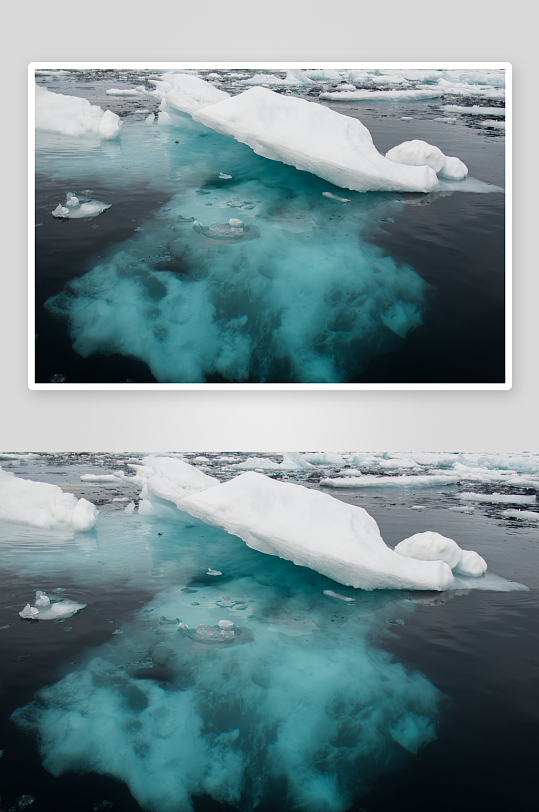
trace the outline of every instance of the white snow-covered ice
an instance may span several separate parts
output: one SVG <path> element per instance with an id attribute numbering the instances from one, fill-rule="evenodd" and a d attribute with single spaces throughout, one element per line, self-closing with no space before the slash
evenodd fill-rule
<path id="1" fill-rule="evenodd" d="M 343 116 L 328 108 L 295 97 L 283 96 L 265 88 L 255 87 L 245 92 L 194 112 L 193 118 L 204 125 L 249 145 L 258 155 L 292 165 L 299 169 L 313 173 L 340 187 L 360 191 L 433 191 L 437 185 L 436 175 L 427 166 L 417 167 L 392 166 L 375 148 L 369 130 L 358 120 Z"/>
<path id="2" fill-rule="evenodd" d="M 103 111 L 100 107 L 91 104 L 86 99 L 54 93 L 43 87 L 36 85 L 35 125 L 38 130 L 69 136 L 82 137 L 90 136 L 99 137 L 102 141 L 116 140 L 120 134 L 122 123 L 120 117 L 109 110 Z"/>
<path id="3" fill-rule="evenodd" d="M 179 508 L 204 521 L 216 525 L 241 538 L 253 549 L 293 561 L 297 565 L 310 567 L 340 583 L 364 589 L 447 589 L 454 580 L 450 569 L 443 561 L 416 562 L 406 561 L 406 566 L 384 543 L 376 523 L 365 510 L 339 501 L 328 495 L 291 483 L 281 483 L 253 471 L 179 502 Z"/>

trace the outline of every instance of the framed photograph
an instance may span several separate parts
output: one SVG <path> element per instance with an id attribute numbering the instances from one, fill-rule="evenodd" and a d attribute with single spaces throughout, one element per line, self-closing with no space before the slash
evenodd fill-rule
<path id="1" fill-rule="evenodd" d="M 34 389 L 461 389 L 509 389 L 511 385 L 510 145 L 511 66 L 506 63 L 197 64 L 35 63 L 30 66 L 30 321 L 29 386 Z"/>

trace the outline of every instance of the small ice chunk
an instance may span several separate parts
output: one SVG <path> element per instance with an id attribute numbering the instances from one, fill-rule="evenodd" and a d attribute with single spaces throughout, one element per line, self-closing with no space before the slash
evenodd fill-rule
<path id="1" fill-rule="evenodd" d="M 38 590 L 36 593 L 36 599 L 33 607 L 28 604 L 19 613 L 21 618 L 34 620 L 49 620 L 66 619 L 74 615 L 86 607 L 86 604 L 81 604 L 68 600 L 59 600 L 52 603 L 44 591 Z"/>
<path id="2" fill-rule="evenodd" d="M 235 218 L 231 218 L 229 221 L 229 225 L 233 227 L 240 227 L 243 225 L 242 220 Z"/>
<path id="3" fill-rule="evenodd" d="M 52 215 L 59 218 L 79 219 L 97 216 L 106 210 L 111 208 L 111 204 L 106 203 L 94 200 L 88 200 L 80 203 L 80 200 L 71 193 L 67 193 L 66 206 L 58 205 L 56 209 L 52 212 Z"/>
<path id="4" fill-rule="evenodd" d="M 64 218 L 69 216 L 69 209 L 65 207 L 63 207 L 60 203 L 52 213 L 53 216 L 57 217 Z"/>
<path id="5" fill-rule="evenodd" d="M 223 619 L 218 622 L 218 625 L 220 629 L 225 630 L 230 630 L 234 628 L 234 623 L 229 620 Z"/>
<path id="6" fill-rule="evenodd" d="M 30 604 L 26 604 L 23 610 L 19 613 L 20 617 L 25 618 L 37 618 L 39 614 L 39 610 L 35 607 L 31 607 Z"/>
<path id="7" fill-rule="evenodd" d="M 217 576 L 222 575 L 222 572 L 220 571 L 214 570 L 210 568 L 208 568 L 207 573 L 207 575 Z"/>
<path id="8" fill-rule="evenodd" d="M 71 518 L 71 522 L 74 532 L 87 532 L 91 530 L 95 527 L 99 511 L 92 503 L 82 497 L 78 501 Z"/>
<path id="9" fill-rule="evenodd" d="M 348 603 L 355 602 L 355 599 L 352 597 L 348 597 L 336 592 L 329 590 L 323 590 L 323 594 L 329 597 L 335 598 Z"/>
<path id="10" fill-rule="evenodd" d="M 228 623 L 228 621 L 220 621 L 218 626 L 213 627 L 205 624 L 200 624 L 196 631 L 192 636 L 192 639 L 198 642 L 209 643 L 220 643 L 230 641 L 234 636 L 234 628 L 232 622 L 229 627 L 221 627 L 221 623 Z"/>
<path id="11" fill-rule="evenodd" d="M 122 126 L 122 122 L 118 115 L 115 114 L 108 110 L 104 112 L 104 113 L 99 124 L 98 131 L 101 140 L 114 140 L 120 135 L 120 131 Z"/>
<path id="12" fill-rule="evenodd" d="M 223 173 L 220 173 L 219 175 L 219 179 L 231 179 L 232 177 L 231 175 Z"/>
<path id="13" fill-rule="evenodd" d="M 323 192 L 322 195 L 323 196 L 330 199 L 336 200 L 343 203 L 350 202 L 350 199 L 344 198 L 336 195 L 330 192 Z"/>

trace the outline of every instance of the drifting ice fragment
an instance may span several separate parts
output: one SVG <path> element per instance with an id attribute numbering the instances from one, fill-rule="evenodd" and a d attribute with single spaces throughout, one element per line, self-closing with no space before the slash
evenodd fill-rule
<path id="1" fill-rule="evenodd" d="M 72 219 L 77 219 L 91 217 L 95 217 L 111 207 L 111 204 L 107 204 L 96 200 L 86 200 L 80 204 L 79 199 L 70 193 L 67 194 L 66 206 L 58 205 L 56 209 L 52 212 L 52 215 L 59 218 Z"/>
<path id="2" fill-rule="evenodd" d="M 84 498 L 80 498 L 75 508 L 71 517 L 71 522 L 74 532 L 87 532 L 91 530 L 95 527 L 99 511 L 94 505 Z"/>
<path id="3" fill-rule="evenodd" d="M 36 599 L 33 607 L 27 604 L 19 614 L 21 618 L 25 619 L 44 620 L 49 620 L 66 619 L 74 615 L 86 607 L 86 604 L 82 604 L 67 600 L 59 600 L 52 603 L 45 592 L 38 590 L 36 593 Z"/>
<path id="4" fill-rule="evenodd" d="M 355 598 L 345 596 L 331 590 L 324 590 L 323 593 L 324 595 L 349 603 L 355 602 Z"/>
<path id="5" fill-rule="evenodd" d="M 350 199 L 341 197 L 329 192 L 324 192 L 321 194 L 325 197 L 341 202 L 346 203 L 350 202 Z"/>

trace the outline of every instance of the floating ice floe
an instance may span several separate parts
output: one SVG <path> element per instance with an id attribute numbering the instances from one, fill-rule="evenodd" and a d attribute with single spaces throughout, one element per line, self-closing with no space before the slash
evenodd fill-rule
<path id="1" fill-rule="evenodd" d="M 145 95 L 141 91 L 136 89 L 120 88 L 111 88 L 106 91 L 106 95 L 114 96 L 127 97 L 139 97 Z"/>
<path id="2" fill-rule="evenodd" d="M 386 158 L 397 163 L 414 166 L 422 166 L 427 165 L 431 167 L 439 177 L 455 180 L 462 180 L 467 176 L 468 170 L 464 163 L 455 157 L 448 157 L 437 147 L 420 140 L 414 140 L 405 142 L 395 147 L 386 153 Z"/>
<path id="3" fill-rule="evenodd" d="M 250 472 L 181 501 L 178 505 L 180 509 L 210 524 L 214 524 L 243 539 L 248 546 L 261 552 L 293 561 L 296 565 L 309 567 L 342 584 L 364 589 L 426 589 L 441 590 L 450 587 L 454 580 L 450 567 L 443 561 L 419 561 L 404 559 L 385 545 L 375 520 L 363 509 L 337 500 L 326 494 L 295 484 L 278 482 L 258 473 Z"/>
<path id="4" fill-rule="evenodd" d="M 76 614 L 88 606 L 65 599 L 52 601 L 44 591 L 37 590 L 34 606 L 27 604 L 19 613 L 20 617 L 24 619 L 39 620 L 49 620 L 66 619 Z"/>
<path id="5" fill-rule="evenodd" d="M 63 492 L 58 486 L 52 484 L 21 479 L 10 472 L 6 472 L 0 469 L 0 520 L 8 521 L 40 528 L 58 528 L 67 526 L 76 532 L 86 532 L 93 529 L 96 523 L 98 511 L 96 507 L 84 498 L 78 499 L 72 494 Z"/>
<path id="6" fill-rule="evenodd" d="M 539 512 L 536 512 L 527 510 L 511 509 L 507 509 L 502 512 L 502 516 L 503 515 L 509 518 L 514 518 L 523 520 L 534 521 L 539 521 Z"/>
<path id="7" fill-rule="evenodd" d="M 322 92 L 318 98 L 335 101 L 389 101 L 393 102 L 410 101 L 414 101 L 432 98 L 437 98 L 443 96 L 443 91 L 435 89 L 411 89 L 409 90 L 384 90 L 380 91 L 374 90 L 340 90 L 329 92 Z"/>
<path id="8" fill-rule="evenodd" d="M 315 174 L 340 187 L 360 191 L 433 191 L 438 183 L 435 172 L 428 166 L 407 166 L 389 161 L 376 150 L 370 132 L 359 120 L 344 116 L 328 108 L 299 98 L 283 95 L 261 87 L 254 87 L 238 95 L 196 110 L 192 115 L 194 120 L 250 146 L 258 154 Z"/>
<path id="9" fill-rule="evenodd" d="M 91 104 L 86 99 L 50 92 L 46 88 L 35 85 L 35 123 L 36 129 L 68 136 L 96 136 L 105 141 L 114 140 L 119 137 L 122 124 L 121 119 L 115 114 L 108 110 L 104 112 L 100 107 Z"/>
<path id="10" fill-rule="evenodd" d="M 537 499 L 535 495 L 505 494 L 497 493 L 489 494 L 469 492 L 461 492 L 457 495 L 459 499 L 493 504 L 497 503 L 524 504 L 537 504 Z"/>
<path id="11" fill-rule="evenodd" d="M 326 487 L 345 488 L 380 487 L 384 488 L 401 487 L 421 488 L 426 487 L 452 485 L 457 483 L 460 478 L 456 475 L 406 475 L 384 476 L 371 475 L 355 476 L 342 476 L 342 471 L 340 476 L 331 478 L 324 478 L 320 480 L 320 484 Z"/>
<path id="12" fill-rule="evenodd" d="M 95 217 L 111 207 L 111 204 L 107 204 L 96 200 L 80 199 L 72 193 L 68 192 L 66 196 L 66 202 L 64 207 L 60 203 L 52 213 L 54 217 L 66 219 L 78 219 L 91 217 Z"/>

